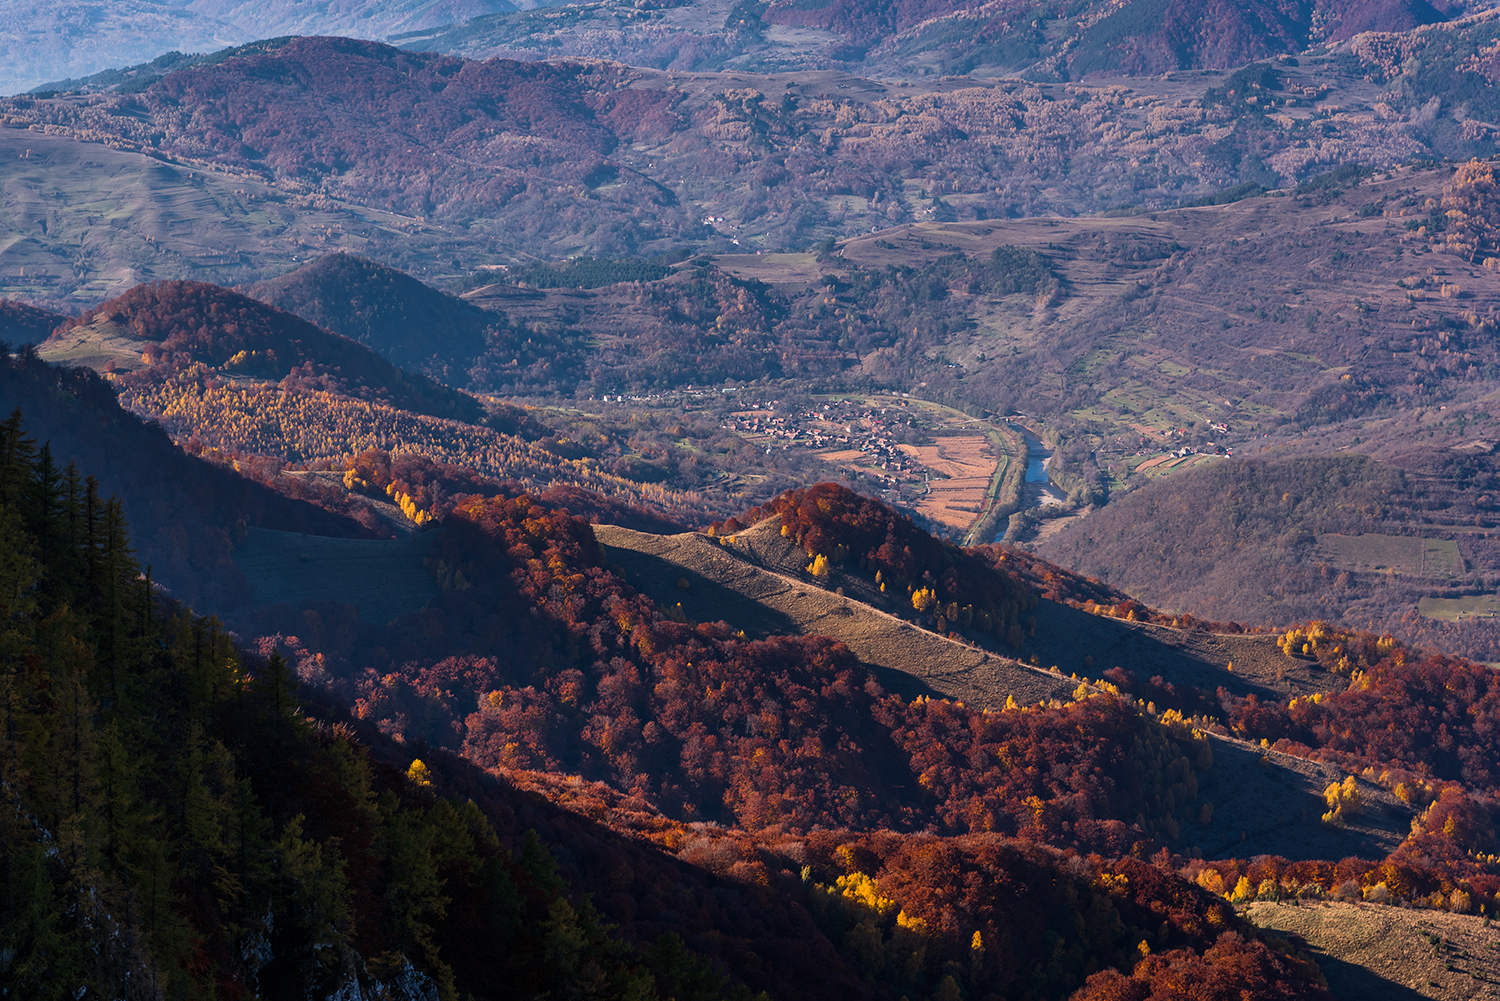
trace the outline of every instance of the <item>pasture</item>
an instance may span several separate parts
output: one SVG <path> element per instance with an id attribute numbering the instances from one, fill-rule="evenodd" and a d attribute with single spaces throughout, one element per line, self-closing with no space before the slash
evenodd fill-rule
<path id="1" fill-rule="evenodd" d="M 1424 597 L 1419 600 L 1417 607 L 1419 614 L 1428 618 L 1449 622 L 1457 622 L 1473 619 L 1495 618 L 1500 612 L 1500 595 L 1492 594 L 1485 594 L 1448 598 Z"/>
<path id="2" fill-rule="evenodd" d="M 1406 536 L 1365 534 L 1356 536 L 1324 535 L 1317 540 L 1320 554 L 1326 561 L 1340 569 L 1361 572 L 1393 573 L 1425 577 L 1452 577 L 1464 573 L 1464 562 L 1455 541 Z"/>

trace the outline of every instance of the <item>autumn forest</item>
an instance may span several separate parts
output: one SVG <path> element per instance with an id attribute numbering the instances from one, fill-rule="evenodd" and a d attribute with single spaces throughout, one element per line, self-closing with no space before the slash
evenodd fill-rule
<path id="1" fill-rule="evenodd" d="M 87 25 L 14 58 L 13 75 L 54 59 L 52 80 L 0 101 L 0 995 L 32 999 L 408 1001 L 1298 1001 L 1498 996 L 1500 853 L 1500 190 L 1495 178 L 1500 20 L 1485 2 L 1050 2 L 604 0 L 588 4 L 262 5 L 162 11 L 106 0 Z M 0 13 L 0 51 L 11 23 L 59 26 L 71 12 Z"/>

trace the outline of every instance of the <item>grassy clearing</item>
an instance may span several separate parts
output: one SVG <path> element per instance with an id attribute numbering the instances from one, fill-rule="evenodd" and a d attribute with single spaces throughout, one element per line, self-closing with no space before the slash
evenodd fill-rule
<path id="1" fill-rule="evenodd" d="M 1488 594 L 1458 597 L 1450 599 L 1431 597 L 1424 597 L 1420 599 L 1417 606 L 1419 614 L 1425 617 L 1450 622 L 1457 622 L 1469 619 L 1486 618 L 1494 618 L 1500 614 L 1500 595 Z"/>
<path id="2" fill-rule="evenodd" d="M 1464 573 L 1464 564 L 1456 542 L 1447 540 L 1373 534 L 1353 536 L 1326 535 L 1319 538 L 1319 547 L 1326 559 L 1340 569 L 1369 572 L 1391 572 L 1413 576 L 1450 577 Z"/>
<path id="3" fill-rule="evenodd" d="M 822 272 L 813 253 L 769 253 L 759 254 L 718 255 L 713 259 L 719 267 L 740 278 L 758 280 L 777 287 L 805 287 L 819 281 Z"/>
<path id="4" fill-rule="evenodd" d="M 726 621 L 750 635 L 763 636 L 787 632 L 827 636 L 844 643 L 860 660 L 882 670 L 882 684 L 909 697 L 930 692 L 986 708 L 1003 708 L 1008 695 L 1025 705 L 1071 694 L 1077 682 L 1021 664 L 1010 657 L 956 642 L 915 626 L 867 604 L 760 565 L 768 548 L 780 552 L 788 547 L 774 519 L 736 537 L 734 544 L 720 545 L 701 535 L 656 536 L 613 526 L 595 526 L 595 534 L 606 547 L 611 562 L 622 567 L 628 580 L 664 607 L 696 621 Z"/>
<path id="5" fill-rule="evenodd" d="M 1412 999 L 1426 998 L 1447 1001 L 1500 997 L 1500 956 L 1487 917 L 1385 906 L 1321 901 L 1296 905 L 1260 902 L 1248 906 L 1244 915 L 1262 928 L 1300 935 L 1312 948 L 1332 995 L 1337 998 Z"/>

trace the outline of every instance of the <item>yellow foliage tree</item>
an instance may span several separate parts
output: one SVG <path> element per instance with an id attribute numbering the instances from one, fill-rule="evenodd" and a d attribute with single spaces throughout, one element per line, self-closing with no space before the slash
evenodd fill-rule
<path id="1" fill-rule="evenodd" d="M 1500 242 L 1500 202 L 1491 166 L 1475 159 L 1459 167 L 1449 184 L 1445 186 L 1441 206 L 1449 221 L 1445 236 L 1447 249 L 1472 263 L 1485 251 L 1494 249 Z"/>
<path id="2" fill-rule="evenodd" d="M 817 554 L 805 569 L 816 577 L 825 578 L 829 575 L 830 569 L 830 564 L 828 558 L 822 554 Z"/>
<path id="3" fill-rule="evenodd" d="M 1330 784 L 1325 790 L 1325 799 L 1330 808 L 1322 817 L 1324 823 L 1343 825 L 1348 817 L 1358 813 L 1362 805 L 1362 799 L 1355 776 L 1349 775 L 1342 783 L 1336 782 Z"/>

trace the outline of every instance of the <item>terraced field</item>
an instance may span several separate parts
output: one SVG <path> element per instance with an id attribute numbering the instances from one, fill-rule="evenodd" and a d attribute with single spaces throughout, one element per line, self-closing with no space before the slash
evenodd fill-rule
<path id="1" fill-rule="evenodd" d="M 1424 597 L 1419 600 L 1417 607 L 1419 614 L 1429 618 L 1452 622 L 1458 622 L 1470 619 L 1492 619 L 1500 614 L 1500 595 L 1486 594 L 1448 598 Z"/>
<path id="2" fill-rule="evenodd" d="M 1447 577 L 1461 575 L 1464 571 L 1464 563 L 1456 541 L 1403 536 L 1364 534 L 1355 536 L 1327 535 L 1320 537 L 1318 545 L 1330 563 L 1342 569 L 1370 572 L 1390 572 L 1423 577 Z"/>

